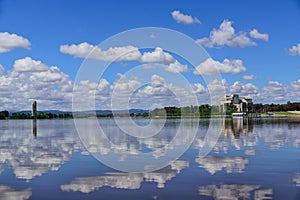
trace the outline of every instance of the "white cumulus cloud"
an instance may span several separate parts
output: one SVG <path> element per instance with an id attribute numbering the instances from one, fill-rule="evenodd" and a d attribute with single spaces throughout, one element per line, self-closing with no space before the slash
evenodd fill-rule
<path id="1" fill-rule="evenodd" d="M 29 108 L 33 100 L 37 100 L 41 109 L 61 109 L 63 110 L 70 109 L 71 102 L 72 82 L 67 74 L 61 72 L 59 68 L 55 66 L 48 67 L 48 66 L 40 61 L 34 60 L 29 57 L 15 61 L 13 69 L 6 75 L 0 75 L 0 91 L 1 95 L 0 102 L 0 106 L 6 109 L 24 110 Z"/>
<path id="2" fill-rule="evenodd" d="M 164 52 L 162 48 L 158 47 L 152 52 L 147 52 L 141 53 L 138 48 L 130 45 L 126 46 L 115 47 L 111 47 L 106 50 L 102 50 L 100 47 L 89 44 L 89 43 L 84 42 L 77 45 L 76 44 L 68 45 L 60 45 L 60 52 L 71 55 L 75 57 L 82 58 L 88 58 L 106 61 L 116 62 L 117 61 L 131 61 L 144 62 L 171 63 L 175 61 L 171 54 Z"/>
<path id="3" fill-rule="evenodd" d="M 118 76 L 120 77 L 114 82 L 114 86 L 113 88 L 117 94 L 127 93 L 125 94 L 133 92 L 142 85 L 141 84 L 139 81 L 133 79 L 129 79 L 124 75 L 119 73 Z"/>
<path id="4" fill-rule="evenodd" d="M 188 70 L 188 69 L 187 65 L 184 65 L 180 63 L 176 60 L 173 64 L 172 62 L 168 67 L 167 66 L 165 70 L 173 73 L 178 73 L 187 72 Z"/>
<path id="5" fill-rule="evenodd" d="M 61 45 L 60 48 L 60 52 L 67 54 L 73 55 L 74 57 L 83 58 L 89 58 L 107 61 L 133 61 L 138 60 L 141 56 L 141 54 L 139 50 L 135 47 L 128 45 L 129 46 L 116 47 L 112 47 L 106 50 L 103 50 L 97 46 L 92 45 L 85 42 L 84 42 L 77 45 L 76 44 L 68 45 Z"/>
<path id="6" fill-rule="evenodd" d="M 296 45 L 291 47 L 290 49 L 289 47 L 289 51 L 290 55 L 300 55 L 300 43 Z"/>
<path id="7" fill-rule="evenodd" d="M 249 33 L 252 38 L 264 40 L 264 41 L 268 41 L 269 39 L 269 35 L 265 33 L 264 34 L 260 33 L 259 32 L 257 29 L 254 29 L 249 32 L 251 33 Z"/>
<path id="8" fill-rule="evenodd" d="M 166 76 L 165 77 L 160 74 L 152 74 L 150 83 L 141 77 L 137 76 L 133 76 L 127 77 L 122 74 L 118 74 L 118 78 L 112 82 L 102 79 L 98 82 L 86 80 L 82 80 L 73 87 L 73 82 L 67 74 L 61 71 L 59 67 L 55 66 L 49 66 L 41 61 L 27 57 L 22 59 L 16 60 L 13 68 L 7 72 L 0 66 L 0 108 L 11 110 L 28 110 L 33 100 L 38 100 L 39 110 L 48 109 L 52 109 L 71 110 L 72 100 L 72 95 L 76 95 L 81 106 L 79 110 L 86 110 L 95 109 L 94 105 L 88 103 L 96 101 L 96 109 L 112 109 L 111 99 L 115 98 L 115 108 L 123 108 L 129 104 L 136 108 L 148 108 L 155 103 L 156 105 L 169 106 L 190 105 L 192 98 L 196 95 L 201 104 L 208 103 L 211 98 L 213 104 L 217 104 L 222 96 L 226 94 L 238 93 L 242 96 L 252 97 L 255 102 L 261 102 L 265 103 L 274 102 L 298 101 L 300 94 L 300 80 L 296 80 L 287 85 L 274 81 L 269 81 L 267 85 L 255 85 L 251 83 L 244 83 L 237 81 L 229 85 L 225 79 L 221 80 L 212 80 L 205 85 L 195 82 L 186 85 L 179 79 L 174 82 Z M 208 75 L 213 75 L 218 71 L 221 73 L 238 73 L 245 70 L 241 61 L 237 60 L 230 60 L 226 59 L 222 62 L 215 61 L 210 59 L 207 65 L 202 66 L 194 73 L 198 73 Z M 171 64 L 182 66 L 178 68 L 174 67 L 172 73 L 178 73 L 185 70 L 184 66 L 177 61 L 168 65 L 160 65 L 166 71 Z M 188 91 L 191 87 L 193 95 Z"/>
<path id="9" fill-rule="evenodd" d="M 267 85 L 263 88 L 264 92 L 264 100 L 268 102 L 281 101 L 286 101 L 288 98 L 288 87 L 285 85 L 276 81 L 269 81 Z"/>
<path id="10" fill-rule="evenodd" d="M 235 60 L 224 59 L 223 62 L 216 61 L 211 58 L 209 58 L 195 68 L 194 73 L 195 74 L 199 74 L 207 76 L 215 75 L 221 73 L 219 74 L 224 74 L 228 73 L 235 74 L 243 72 L 247 69 L 246 68 L 243 64 L 242 60 L 237 59 Z"/>
<path id="11" fill-rule="evenodd" d="M 167 83 L 167 81 L 162 77 L 154 73 L 151 77 L 151 82 L 147 84 L 144 88 L 139 89 L 137 94 L 135 96 L 139 98 L 139 102 L 143 104 L 153 104 L 154 102 L 157 104 L 163 105 L 167 105 L 171 103 L 176 102 L 174 95 L 171 91 L 171 83 Z"/>
<path id="12" fill-rule="evenodd" d="M 152 82 L 152 85 L 157 86 L 165 86 L 167 84 L 165 79 L 162 77 L 155 74 L 154 75 L 153 74 L 151 78 Z"/>
<path id="13" fill-rule="evenodd" d="M 294 89 L 300 91 L 300 79 L 298 80 L 291 83 L 291 84 L 293 88 Z"/>
<path id="14" fill-rule="evenodd" d="M 38 80 L 41 82 L 46 82 L 48 84 L 58 83 L 62 81 L 67 80 L 69 79 L 68 75 L 65 74 L 61 72 L 59 68 L 55 66 L 51 66 L 50 68 L 47 68 L 47 71 L 43 71 L 38 73 L 33 73 L 30 78 L 33 80 L 31 81 Z"/>
<path id="15" fill-rule="evenodd" d="M 248 46 L 256 46 L 257 44 L 248 37 L 248 33 L 246 32 L 240 32 L 236 33 L 236 32 L 233 26 L 232 27 L 233 22 L 228 20 L 224 20 L 221 24 L 218 29 L 213 29 L 210 33 L 209 37 L 199 38 L 196 42 L 210 48 L 215 47 L 227 46 L 235 48 L 242 48 Z M 253 29 L 249 34 L 251 38 L 257 39 L 261 39 L 267 42 L 269 38 L 268 34 L 265 34 L 259 33 L 257 29 Z"/>
<path id="16" fill-rule="evenodd" d="M 291 87 L 292 87 L 290 98 L 291 96 L 291 100 L 296 101 L 300 101 L 300 78 L 299 80 L 294 81 L 291 83 Z"/>
<path id="17" fill-rule="evenodd" d="M 189 15 L 184 14 L 177 10 L 174 10 L 171 14 L 174 20 L 178 23 L 189 24 L 193 24 L 197 23 L 199 24 L 201 23 L 199 19 L 195 17 L 193 17 Z"/>
<path id="18" fill-rule="evenodd" d="M 228 92 L 229 85 L 225 79 L 220 80 L 216 79 L 214 79 L 208 83 L 207 88 L 209 92 L 210 98 L 212 101 L 212 103 L 217 105 L 218 104 L 220 99 L 226 94 L 228 94 L 229 90 Z"/>
<path id="19" fill-rule="evenodd" d="M 245 84 L 238 81 L 236 81 L 230 88 L 230 93 L 233 94 L 240 94 L 242 96 L 252 97 L 253 98 L 257 96 L 259 90 L 256 86 L 251 83 L 249 83 Z"/>
<path id="20" fill-rule="evenodd" d="M 168 53 L 163 51 L 163 49 L 158 47 L 152 52 L 147 52 L 143 53 L 143 55 L 139 58 L 140 62 L 148 62 L 165 63 L 171 63 L 175 61 L 173 57 Z"/>
<path id="21" fill-rule="evenodd" d="M 29 40 L 21 36 L 17 35 L 13 33 L 11 34 L 7 32 L 0 32 L 0 53 L 3 53 L 8 52 L 15 48 L 22 48 L 29 49 L 31 44 L 30 44 Z"/>
<path id="22" fill-rule="evenodd" d="M 0 76 L 3 75 L 4 69 L 4 68 L 0 63 Z"/>
<path id="23" fill-rule="evenodd" d="M 206 93 L 207 91 L 207 90 L 203 85 L 199 83 L 195 83 L 194 85 L 193 83 L 193 88 L 195 93 Z"/>
<path id="24" fill-rule="evenodd" d="M 245 80 L 252 80 L 256 78 L 254 75 L 244 75 L 243 78 Z"/>
<path id="25" fill-rule="evenodd" d="M 29 57 L 25 57 L 25 58 L 17 60 L 14 63 L 14 70 L 17 72 L 42 72 L 47 70 L 48 69 L 47 66 L 40 61 L 38 60 L 33 60 L 33 59 Z"/>

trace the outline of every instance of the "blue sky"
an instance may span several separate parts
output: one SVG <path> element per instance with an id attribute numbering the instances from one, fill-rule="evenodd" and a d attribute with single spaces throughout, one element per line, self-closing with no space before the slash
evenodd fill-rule
<path id="1" fill-rule="evenodd" d="M 0 106 L 6 109 L 28 109 L 28 102 L 37 99 L 40 103 L 40 108 L 47 108 L 67 110 L 71 109 L 71 90 L 77 74 L 86 54 L 79 56 L 78 51 L 80 43 L 94 47 L 114 35 L 130 29 L 146 27 L 159 27 L 171 29 L 185 34 L 204 48 L 211 58 L 210 63 L 215 65 L 219 70 L 226 94 L 235 93 L 251 97 L 257 102 L 274 102 L 299 101 L 300 91 L 300 37 L 299 23 L 300 19 L 300 2 L 295 0 L 277 1 L 210 1 L 183 0 L 149 1 L 53 1 L 11 1 L 5 0 L 0 2 L 0 49 L 1 79 L 0 86 Z M 114 62 L 102 83 L 99 103 L 106 105 L 100 108 L 109 108 L 109 97 L 117 86 L 117 80 L 121 80 L 124 73 L 138 64 L 153 64 L 153 61 L 139 59 L 137 60 Z M 197 97 L 204 103 L 207 98 L 207 91 L 209 84 L 204 82 L 191 70 L 185 70 L 184 66 L 191 68 L 184 60 L 169 52 L 174 61 L 162 61 L 166 66 L 178 61 L 181 72 L 190 82 L 193 88 L 198 91 Z M 157 98 L 166 91 L 154 85 L 158 77 L 148 77 L 152 82 L 147 86 L 141 87 L 144 83 L 136 77 L 144 73 L 138 70 L 138 73 L 126 78 L 124 88 L 140 88 L 144 98 Z M 97 88 L 91 81 L 87 84 L 78 86 L 82 96 L 88 96 L 88 92 Z M 160 100 L 157 105 L 167 105 L 168 100 Z M 140 50 L 141 54 L 148 52 L 154 52 L 156 48 L 147 50 Z M 136 106 L 146 108 L 154 105 L 146 105 L 136 104 Z M 210 65 L 202 66 L 205 71 Z M 63 51 L 61 45 L 66 45 Z M 160 79 L 160 83 L 165 82 Z"/>

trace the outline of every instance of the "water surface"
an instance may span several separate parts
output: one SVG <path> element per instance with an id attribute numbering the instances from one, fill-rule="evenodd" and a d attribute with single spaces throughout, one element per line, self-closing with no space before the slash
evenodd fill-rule
<path id="1" fill-rule="evenodd" d="M 0 199 L 258 199 L 300 199 L 300 119 L 284 118 L 271 118 L 269 119 L 220 119 L 213 123 L 208 119 L 197 119 L 197 133 L 189 149 L 176 160 L 171 163 L 167 162 L 181 149 L 184 143 L 190 141 L 190 136 L 195 127 L 195 121 L 186 120 L 180 130 L 180 119 L 168 119 L 160 133 L 148 138 L 141 138 L 126 134 L 115 124 L 113 119 L 98 119 L 105 135 L 102 140 L 91 119 L 80 119 L 79 128 L 85 130 L 86 135 L 78 137 L 73 119 L 57 120 L 0 120 Z M 165 161 L 165 167 L 155 171 L 147 170 L 134 173 L 122 172 L 107 166 L 98 161 L 94 156 L 99 156 L 98 159 L 112 160 L 113 164 L 121 166 L 128 166 L 151 167 L 146 161 L 151 160 L 150 164 L 156 161 Z M 219 138 L 207 156 L 203 156 L 203 150 L 207 142 L 207 137 L 209 125 Z M 136 124 L 147 125 L 147 119 L 136 119 Z M 176 137 L 179 130 L 181 135 Z M 125 126 L 128 119 L 124 119 Z M 157 119 L 157 124 L 162 123 Z"/>

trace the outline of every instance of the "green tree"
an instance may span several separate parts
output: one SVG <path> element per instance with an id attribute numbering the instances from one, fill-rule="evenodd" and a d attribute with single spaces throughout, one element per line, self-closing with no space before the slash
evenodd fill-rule
<path id="1" fill-rule="evenodd" d="M 233 113 L 238 111 L 237 107 L 231 104 L 226 108 L 226 115 L 231 115 Z"/>
<path id="2" fill-rule="evenodd" d="M 9 117 L 9 113 L 6 109 L 5 111 L 1 111 L 0 114 L 0 119 L 4 119 L 8 117 Z"/>
<path id="3" fill-rule="evenodd" d="M 211 106 L 211 113 L 214 114 L 220 114 L 220 110 L 219 106 Z"/>

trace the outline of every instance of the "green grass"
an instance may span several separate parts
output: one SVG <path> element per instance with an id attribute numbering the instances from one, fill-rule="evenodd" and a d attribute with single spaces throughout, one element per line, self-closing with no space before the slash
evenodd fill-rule
<path id="1" fill-rule="evenodd" d="M 285 115 L 293 115 L 295 114 L 287 111 L 279 111 L 277 112 L 273 112 L 274 114 Z"/>

